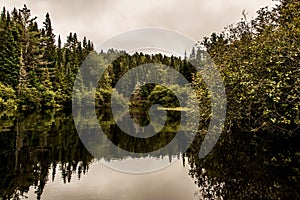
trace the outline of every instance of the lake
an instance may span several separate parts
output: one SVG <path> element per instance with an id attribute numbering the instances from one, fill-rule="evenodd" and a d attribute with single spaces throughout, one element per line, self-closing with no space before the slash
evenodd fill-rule
<path id="1" fill-rule="evenodd" d="M 143 153 L 152 151 L 158 142 L 163 147 L 171 141 L 176 133 L 176 123 L 170 120 L 174 126 L 169 125 L 157 142 L 149 141 L 142 145 L 137 144 L 138 140 L 133 140 L 121 134 L 116 125 L 110 112 L 103 109 L 96 114 L 107 138 L 113 141 L 109 144 L 103 144 L 103 157 L 95 157 L 86 149 L 81 140 L 74 124 L 74 117 L 70 112 L 50 111 L 28 113 L 19 113 L 1 112 L 0 120 L 0 199 L 41 199 L 48 200 L 87 199 L 96 200 L 116 199 L 125 200 L 170 199 L 174 200 L 207 199 L 299 199 L 300 184 L 299 180 L 300 150 L 298 137 L 292 138 L 263 138 L 258 135 L 243 133 L 229 134 L 223 133 L 214 149 L 203 159 L 197 158 L 203 136 L 197 135 L 187 152 L 182 151 L 180 144 L 157 155 L 141 156 L 133 157 L 129 154 L 117 154 L 111 146 L 113 144 L 121 148 L 125 148 L 134 146 L 134 150 Z M 134 166 L 134 162 L 142 162 L 146 169 L 158 160 L 165 163 L 166 167 L 145 173 L 133 173 L 117 171 L 114 166 L 124 163 Z M 139 111 L 132 115 L 139 124 L 147 124 L 147 115 Z M 178 111 L 172 111 L 174 116 L 178 117 Z M 125 142 L 128 146 L 122 146 Z"/>

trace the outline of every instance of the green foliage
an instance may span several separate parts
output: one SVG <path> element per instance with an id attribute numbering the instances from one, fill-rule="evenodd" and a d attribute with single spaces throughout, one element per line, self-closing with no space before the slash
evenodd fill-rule
<path id="1" fill-rule="evenodd" d="M 299 116 L 300 96 L 299 98 L 300 90 L 299 68 L 300 62 L 299 56 L 300 36 L 300 22 L 299 13 L 300 5 L 298 1 L 290 0 L 285 0 L 271 11 L 264 8 L 258 11 L 258 17 L 249 22 L 246 17 L 239 23 L 228 27 L 225 31 L 220 34 L 214 34 L 209 38 L 205 38 L 202 44 L 206 47 L 208 51 L 218 66 L 224 80 L 228 100 L 227 123 L 227 130 L 231 130 L 236 129 L 248 132 L 261 132 L 274 133 L 275 135 L 286 134 L 295 134 L 300 125 Z"/>
<path id="2" fill-rule="evenodd" d="M 18 38 L 17 31 L 16 27 L 13 26 L 13 22 L 11 21 L 9 13 L 5 14 L 6 10 L 4 9 L 2 12 L 2 16 L 0 20 L 0 50 L 1 48 L 0 55 L 0 72 L 1 82 L 7 85 L 10 85 L 15 88 L 16 87 L 18 83 L 19 63 L 19 45 L 17 41 Z"/>
<path id="3" fill-rule="evenodd" d="M 155 87 L 148 97 L 149 102 L 152 104 L 160 104 L 166 107 L 180 107 L 180 105 L 177 98 L 181 96 L 184 96 L 182 92 L 177 90 L 180 89 L 174 85 L 174 90 L 181 94 L 180 96 L 176 97 L 175 93 L 172 90 L 172 88 L 167 88 L 161 85 L 156 85 Z"/>
<path id="4" fill-rule="evenodd" d="M 39 29 L 36 21 L 36 17 L 31 17 L 30 9 L 25 6 L 19 10 L 15 9 L 10 13 L 4 8 L 1 14 L 0 23 L 0 83 L 16 91 L 15 96 L 11 96 L 7 93 L 2 94 L 1 104 L 6 105 L 8 101 L 14 106 L 18 105 L 22 107 L 31 108 L 43 108 L 58 107 L 62 106 L 67 107 L 71 103 L 72 88 L 78 69 L 81 63 L 85 58 L 89 52 L 93 50 L 93 44 L 84 37 L 84 45 L 83 49 L 81 43 L 77 38 L 76 33 L 72 34 L 65 45 L 65 47 L 61 47 L 61 40 L 57 47 L 55 44 L 55 36 L 53 32 L 51 21 L 49 14 L 47 13 L 43 28 Z M 1 109 L 5 109 L 8 106 L 1 106 Z"/>
<path id="5" fill-rule="evenodd" d="M 37 88 L 33 87 L 29 88 L 30 87 L 26 87 L 22 88 L 22 95 L 18 97 L 19 101 L 20 101 L 20 105 L 25 109 L 36 109 L 41 108 L 42 104 L 41 106 L 42 99 L 42 95 Z"/>
<path id="6" fill-rule="evenodd" d="M 17 106 L 15 90 L 13 88 L 5 86 L 5 85 L 0 82 L 0 109 L 6 109 L 10 110 L 12 109 L 16 109 Z"/>
<path id="7" fill-rule="evenodd" d="M 95 102 L 96 100 L 95 106 L 98 107 L 105 107 L 110 105 L 110 101 L 112 92 L 112 89 L 108 89 L 100 88 L 96 91 L 96 98 Z M 117 97 L 117 101 L 123 102 L 122 101 L 122 99 L 120 95 L 115 96 Z"/>

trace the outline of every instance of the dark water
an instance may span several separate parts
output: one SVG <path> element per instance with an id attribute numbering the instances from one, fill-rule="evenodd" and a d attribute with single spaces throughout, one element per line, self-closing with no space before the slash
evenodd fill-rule
<path id="1" fill-rule="evenodd" d="M 145 165 L 151 164 L 151 159 L 161 159 L 168 163 L 173 162 L 169 167 L 151 173 L 141 174 L 132 174 L 119 172 L 100 163 L 99 158 L 94 158 L 84 147 L 76 131 L 71 113 L 50 111 L 49 112 L 28 114 L 20 113 L 0 113 L 0 199 L 43 199 L 47 200 L 58 199 L 97 199 L 101 200 L 112 199 L 130 200 L 141 199 L 230 199 L 300 199 L 300 173 L 299 169 L 300 163 L 300 156 L 299 137 L 271 138 L 263 138 L 259 135 L 247 134 L 223 134 L 212 152 L 203 160 L 198 159 L 198 153 L 202 138 L 197 136 L 187 152 L 176 151 L 170 150 L 157 157 L 153 156 L 145 161 Z M 107 136 L 114 136 L 117 130 L 111 115 L 101 110 L 98 116 L 106 131 Z M 106 162 L 115 163 L 131 160 L 130 156 L 126 155 L 114 158 L 114 152 L 106 152 L 106 156 L 111 154 L 110 158 L 103 158 Z M 123 144 L 128 138 L 118 136 L 109 138 L 118 143 Z M 150 144 L 134 147 L 143 152 L 155 144 Z M 140 124 L 145 123 L 145 115 L 136 115 Z M 173 139 L 171 135 L 159 139 L 163 143 Z M 137 141 L 131 141 L 131 146 Z"/>

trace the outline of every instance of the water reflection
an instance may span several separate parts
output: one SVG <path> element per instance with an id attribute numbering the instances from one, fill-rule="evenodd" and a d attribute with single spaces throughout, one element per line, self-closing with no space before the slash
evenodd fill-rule
<path id="1" fill-rule="evenodd" d="M 83 147 L 72 125 L 72 119 L 69 114 L 62 113 L 57 115 L 53 112 L 48 112 L 44 113 L 34 113 L 26 115 L 20 113 L 16 114 L 2 113 L 1 120 L 0 145 L 0 173 L 1 177 L 0 182 L 0 199 L 18 199 L 29 191 L 30 186 L 34 186 L 37 199 L 40 199 L 48 177 L 55 178 L 58 166 L 61 173 L 61 177 L 64 182 L 70 182 L 72 173 L 77 173 L 78 179 L 87 171 L 89 163 L 94 159 Z M 52 175 L 48 174 L 51 169 Z"/>
<path id="2" fill-rule="evenodd" d="M 0 173 L 1 177 L 0 182 L 0 199 L 19 199 L 26 196 L 28 192 L 34 191 L 36 199 L 41 199 L 45 186 L 59 178 L 65 183 L 74 182 L 74 178 L 80 179 L 88 170 L 92 165 L 93 169 L 98 164 L 97 159 L 102 159 L 114 165 L 127 164 L 134 166 L 137 159 L 131 159 L 130 154 L 117 154 L 111 147 L 105 148 L 110 145 L 126 143 L 134 144 L 133 146 L 141 152 L 146 151 L 155 144 L 152 142 L 140 145 L 135 141 L 129 140 L 125 137 L 121 137 L 115 123 L 112 119 L 111 114 L 103 109 L 98 114 L 101 125 L 105 130 L 106 135 L 114 142 L 110 144 L 103 144 L 106 151 L 103 157 L 95 159 L 84 147 L 75 129 L 71 113 L 58 112 L 52 111 L 41 113 L 33 113 L 29 114 L 19 113 L 2 113 L 0 123 Z M 156 156 L 141 156 L 140 159 L 146 168 L 150 166 L 153 160 L 160 160 L 167 163 L 180 159 L 180 145 L 175 149 L 170 149 L 162 154 L 159 151 Z M 161 144 L 173 137 L 166 134 L 160 138 Z M 91 128 L 87 120 L 85 128 L 87 133 Z M 172 126 L 167 131 L 171 133 Z M 88 178 L 93 182 L 93 177 Z"/>
<path id="3" fill-rule="evenodd" d="M 191 167 L 189 174 L 195 179 L 199 189 L 195 194 L 201 199 L 300 199 L 300 185 L 300 149 L 299 144 L 300 140 L 300 136 L 281 138 L 272 138 L 266 134 L 241 133 L 237 133 L 228 135 L 224 134 L 220 139 L 218 143 L 211 153 L 203 160 L 198 160 L 197 153 L 199 148 L 197 144 L 202 138 L 196 138 L 198 139 L 189 150 L 188 155 L 188 162 Z"/>
<path id="4" fill-rule="evenodd" d="M 140 156 L 140 159 L 159 159 L 169 162 L 181 160 L 167 169 L 154 173 L 141 176 L 119 173 L 100 164 L 84 147 L 79 138 L 75 128 L 71 113 L 48 111 L 50 112 L 28 114 L 20 113 L 0 113 L 0 199 L 22 199 L 27 196 L 31 199 L 145 199 L 161 198 L 172 199 L 299 199 L 300 183 L 300 157 L 299 136 L 287 138 L 268 138 L 263 135 L 242 133 L 230 134 L 223 134 L 214 149 L 205 159 L 199 160 L 198 155 L 201 142 L 204 137 L 197 136 L 186 154 L 181 154 L 180 145 L 175 149 L 170 149 L 162 154 L 146 158 Z M 120 143 L 126 142 L 128 139 L 113 135 L 118 131 L 110 113 L 102 110 L 98 115 L 100 121 L 107 134 Z M 130 161 L 131 157 L 126 154 L 116 157 L 114 152 L 107 150 L 106 157 L 100 158 L 108 162 L 117 165 L 125 160 Z M 138 111 L 135 116 L 143 124 L 147 116 Z M 145 152 L 148 147 L 144 145 L 139 147 Z M 170 136 L 163 136 L 162 140 L 168 141 Z M 127 163 L 134 165 L 135 159 Z M 144 162 L 146 166 L 152 162 Z M 170 126 L 168 131 L 173 130 Z"/>

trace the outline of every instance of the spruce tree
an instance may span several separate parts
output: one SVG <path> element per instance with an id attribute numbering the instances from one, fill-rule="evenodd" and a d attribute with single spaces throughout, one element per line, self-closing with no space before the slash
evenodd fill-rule
<path id="1" fill-rule="evenodd" d="M 44 33 L 43 38 L 45 45 L 44 59 L 48 61 L 50 63 L 46 66 L 49 68 L 53 68 L 54 67 L 55 57 L 56 56 L 55 53 L 55 35 L 53 34 L 53 30 L 49 13 L 48 14 L 47 12 L 45 21 L 43 22 L 44 26 Z"/>
<path id="2" fill-rule="evenodd" d="M 6 9 L 4 7 L 3 10 L 1 14 L 0 25 L 0 50 L 1 48 L 0 55 L 0 72 L 1 82 L 5 84 L 7 86 L 13 86 L 11 87 L 16 88 L 18 81 L 17 83 L 19 68 L 19 63 L 18 59 L 19 51 L 19 44 L 18 46 L 16 31 L 11 21 L 9 13 L 6 13 Z"/>

